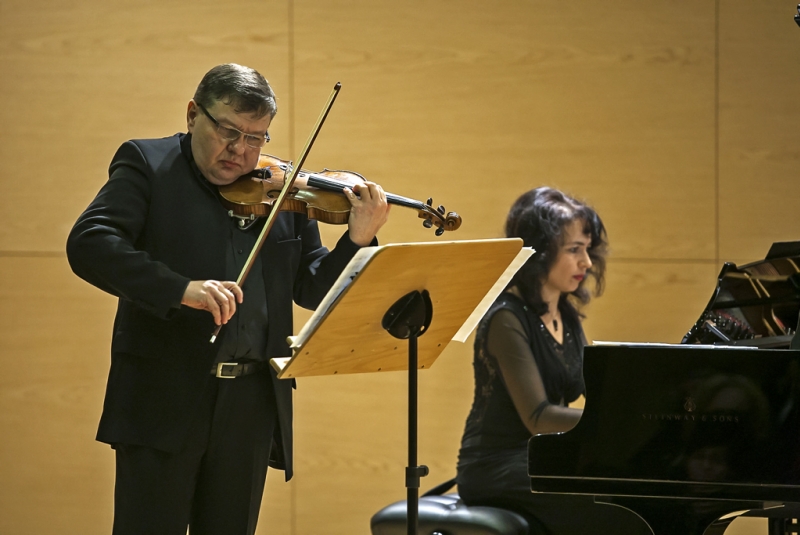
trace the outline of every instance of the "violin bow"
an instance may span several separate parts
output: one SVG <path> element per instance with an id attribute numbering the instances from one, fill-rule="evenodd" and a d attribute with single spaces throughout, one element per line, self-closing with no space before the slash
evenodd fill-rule
<path id="1" fill-rule="evenodd" d="M 323 124 L 341 88 L 341 83 L 337 82 L 334 87 L 298 159 L 296 165 L 292 166 L 279 195 L 273 204 L 272 208 L 252 250 L 236 281 L 237 285 L 241 287 L 248 275 L 274 223 L 282 205 L 288 193 L 293 187 L 296 176 L 300 171 Z M 213 344 L 219 335 L 222 325 L 217 325 L 209 342 Z"/>

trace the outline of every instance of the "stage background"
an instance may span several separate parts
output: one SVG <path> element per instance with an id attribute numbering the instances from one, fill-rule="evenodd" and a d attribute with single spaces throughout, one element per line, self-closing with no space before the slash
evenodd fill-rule
<path id="1" fill-rule="evenodd" d="M 216 63 L 237 62 L 259 69 L 275 87 L 280 106 L 266 151 L 285 159 L 295 158 L 335 81 L 344 87 L 305 167 L 355 170 L 395 193 L 440 204 L 464 217 L 460 231 L 439 239 L 499 238 L 508 207 L 522 192 L 543 184 L 561 188 L 594 204 L 606 223 L 612 245 L 606 294 L 587 309 L 586 332 L 591 339 L 677 343 L 707 303 L 723 260 L 741 263 L 763 258 L 772 241 L 800 239 L 797 130 L 800 119 L 800 30 L 792 19 L 796 2 L 767 0 L 580 1 L 348 0 L 230 1 L 0 0 L 0 281 L 0 534 L 110 533 L 114 467 L 112 450 L 93 441 L 103 397 L 115 300 L 72 275 L 63 250 L 69 228 L 107 178 L 108 163 L 117 147 L 128 138 L 168 136 L 185 128 L 185 107 L 202 75 Z M 280 472 L 270 472 L 258 533 L 285 535 L 369 533 L 369 517 L 386 504 L 404 498 L 406 379 L 404 372 L 301 380 L 296 395 L 296 478 L 286 485 Z M 473 390 L 470 344 L 450 344 L 431 370 L 420 373 L 420 462 L 431 467 L 423 490 L 454 476 L 457 449 Z M 382 243 L 436 240 L 411 211 L 397 208 L 380 236 Z M 764 520 L 736 520 L 732 533 L 766 533 Z M 331 245 L 343 229 L 326 226 L 323 236 Z M 298 324 L 309 315 L 298 310 Z"/>

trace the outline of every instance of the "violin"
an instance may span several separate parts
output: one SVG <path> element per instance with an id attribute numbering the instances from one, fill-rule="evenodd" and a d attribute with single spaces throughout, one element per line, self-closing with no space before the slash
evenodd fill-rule
<path id="1" fill-rule="evenodd" d="M 350 171 L 334 171 L 325 169 L 317 174 L 301 170 L 297 172 L 293 186 L 280 206 L 279 210 L 304 213 L 310 218 L 327 224 L 344 224 L 348 222 L 351 205 L 342 190 L 366 181 L 363 175 Z M 255 170 L 230 184 L 219 187 L 222 203 L 229 211 L 229 215 L 238 218 L 240 227 L 246 227 L 260 217 L 265 217 L 269 215 L 284 186 L 286 178 L 292 171 L 292 163 L 267 154 L 261 154 Z M 426 228 L 436 227 L 435 234 L 440 237 L 445 231 L 454 231 L 460 227 L 462 219 L 456 212 L 447 212 L 443 206 L 432 208 L 432 199 L 428 199 L 427 203 L 387 193 L 387 201 L 392 204 L 416 210 Z"/>

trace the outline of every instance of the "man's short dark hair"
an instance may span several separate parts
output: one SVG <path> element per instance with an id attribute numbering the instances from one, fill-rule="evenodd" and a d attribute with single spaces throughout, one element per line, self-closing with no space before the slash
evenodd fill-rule
<path id="1" fill-rule="evenodd" d="M 277 112 L 276 98 L 267 80 L 258 72 L 251 68 L 231 63 L 216 66 L 206 73 L 197 88 L 193 100 L 209 109 L 217 100 L 232 106 L 237 113 L 252 113 L 259 117 L 269 114 L 272 119 Z"/>

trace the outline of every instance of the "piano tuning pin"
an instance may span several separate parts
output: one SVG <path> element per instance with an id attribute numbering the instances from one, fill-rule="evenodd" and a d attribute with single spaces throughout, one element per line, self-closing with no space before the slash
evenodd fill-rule
<path id="1" fill-rule="evenodd" d="M 437 236 L 441 236 L 444 232 L 444 228 L 442 227 L 438 227 L 435 232 L 436 237 Z"/>
<path id="2" fill-rule="evenodd" d="M 431 220 L 427 219 L 423 221 L 423 226 L 426 228 L 432 228 L 433 225 Z"/>
<path id="3" fill-rule="evenodd" d="M 446 212 L 445 208 L 441 205 L 440 204 L 437 208 L 437 210 L 440 214 L 444 215 Z"/>
<path id="4" fill-rule="evenodd" d="M 428 206 L 432 206 L 432 198 L 428 198 L 426 203 Z"/>

